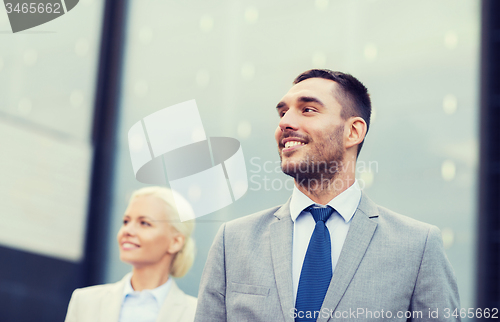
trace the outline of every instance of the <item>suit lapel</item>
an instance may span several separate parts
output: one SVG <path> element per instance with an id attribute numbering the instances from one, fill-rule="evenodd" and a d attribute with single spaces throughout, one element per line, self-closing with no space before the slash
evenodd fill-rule
<path id="1" fill-rule="evenodd" d="M 363 192 L 360 203 L 354 215 L 345 241 L 324 301 L 322 308 L 328 308 L 328 310 L 335 310 L 353 277 L 369 245 L 376 228 L 377 224 L 374 220 L 369 218 L 378 217 L 378 211 L 376 206 Z M 328 321 L 328 318 L 320 317 L 317 322 Z"/>
<path id="2" fill-rule="evenodd" d="M 123 279 L 116 283 L 112 285 L 112 286 L 102 300 L 101 308 L 100 321 L 101 322 L 118 321 L 120 313 L 123 300 L 123 292 L 125 284 L 128 280 L 130 273 L 123 278 Z"/>
<path id="3" fill-rule="evenodd" d="M 161 306 L 160 311 L 158 315 L 157 321 L 168 322 L 166 321 L 173 322 L 181 321 L 181 317 L 183 313 L 186 308 L 184 298 L 185 294 L 178 288 L 174 280 L 173 279 L 167 296 L 164 302 Z"/>
<path id="4" fill-rule="evenodd" d="M 290 198 L 274 215 L 279 219 L 270 226 L 270 236 L 271 252 L 273 265 L 279 298 L 283 314 L 285 320 L 294 321 L 290 314 L 290 310 L 294 307 L 293 299 L 292 280 L 292 245 L 293 223 L 290 216 L 289 203 L 290 205 Z"/>

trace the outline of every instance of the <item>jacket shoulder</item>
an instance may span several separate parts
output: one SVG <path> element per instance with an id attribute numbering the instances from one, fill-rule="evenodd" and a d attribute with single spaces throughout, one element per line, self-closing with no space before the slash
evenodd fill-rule
<path id="1" fill-rule="evenodd" d="M 401 229 L 406 230 L 406 229 L 415 231 L 428 232 L 432 228 L 436 226 L 423 222 L 407 216 L 403 215 L 381 206 L 376 205 L 379 213 L 379 222 L 389 224 Z"/>
<path id="2" fill-rule="evenodd" d="M 268 234 L 270 225 L 279 220 L 274 214 L 284 206 L 276 206 L 271 208 L 267 209 L 239 218 L 229 221 L 222 225 L 219 231 L 226 240 L 236 241 L 255 240 L 256 238 L 263 237 Z"/>
<path id="3" fill-rule="evenodd" d="M 409 230 L 426 232 L 434 226 L 420 221 L 407 216 L 403 215 L 381 206 L 372 201 L 363 191 L 361 197 L 356 213 L 360 212 L 376 222 L 383 227 L 391 227 L 405 231 Z"/>
<path id="4" fill-rule="evenodd" d="M 103 284 L 101 285 L 96 285 L 82 288 L 78 288 L 74 290 L 74 294 L 77 294 L 79 297 L 84 296 L 99 296 L 99 295 L 107 293 L 108 291 L 112 289 L 114 284 Z"/>
<path id="5" fill-rule="evenodd" d="M 187 294 L 185 294 L 185 300 L 188 306 L 189 307 L 195 310 L 196 310 L 197 302 L 197 298 Z"/>
<path id="6" fill-rule="evenodd" d="M 245 227 L 248 229 L 249 225 L 252 226 L 266 225 L 274 221 L 277 218 L 273 215 L 284 205 L 281 205 L 273 207 L 248 215 L 244 216 L 240 218 L 234 219 L 226 223 L 226 229 L 237 229 L 241 227 Z"/>
<path id="7" fill-rule="evenodd" d="M 410 249 L 424 247 L 430 243 L 431 244 L 437 243 L 442 245 L 441 232 L 438 227 L 395 212 L 384 207 L 377 206 L 378 212 L 378 217 L 372 219 L 377 223 L 376 236 L 383 239 L 387 243 L 393 245 L 396 249 L 398 245 Z"/>

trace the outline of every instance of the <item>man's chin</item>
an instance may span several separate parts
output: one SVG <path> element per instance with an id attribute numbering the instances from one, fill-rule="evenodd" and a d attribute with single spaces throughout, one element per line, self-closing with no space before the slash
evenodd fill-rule
<path id="1" fill-rule="evenodd" d="M 302 182 L 312 180 L 320 181 L 327 180 L 332 180 L 338 175 L 338 171 L 332 172 L 327 171 L 324 169 L 320 169 L 303 160 L 298 161 L 288 159 L 282 160 L 281 165 L 282 172 L 287 175 L 293 178 L 297 182 Z"/>
<path id="2" fill-rule="evenodd" d="M 292 160 L 286 160 L 285 158 L 284 162 L 282 159 L 281 168 L 283 172 L 283 173 L 295 179 L 300 179 L 305 177 L 309 177 L 308 173 L 309 169 L 308 170 L 309 165 L 307 162 L 303 162 Z"/>
<path id="3" fill-rule="evenodd" d="M 290 158 L 283 157 L 281 163 L 281 168 L 284 174 L 292 175 L 288 173 L 293 173 L 297 172 L 300 165 L 300 163 L 293 160 L 290 160 Z"/>

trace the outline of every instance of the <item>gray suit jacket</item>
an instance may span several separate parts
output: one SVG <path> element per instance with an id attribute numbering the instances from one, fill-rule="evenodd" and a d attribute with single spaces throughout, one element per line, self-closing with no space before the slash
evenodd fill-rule
<path id="1" fill-rule="evenodd" d="M 75 290 L 72 296 L 69 304 L 65 322 L 118 322 L 123 298 L 123 292 L 127 279 L 126 275 L 122 280 L 116 283 L 93 286 Z M 197 299 L 186 294 L 178 288 L 174 280 L 172 281 L 171 287 L 158 315 L 157 322 L 193 322 Z"/>
<path id="2" fill-rule="evenodd" d="M 396 321 L 416 320 L 427 321 L 459 321 L 451 315 L 456 307 L 460 310 L 456 278 L 444 251 L 439 228 L 395 213 L 375 204 L 363 193 L 358 208 L 355 213 L 321 310 L 317 313 L 318 321 L 383 321 L 387 320 Z M 210 250 L 201 281 L 195 322 L 214 321 L 294 321 L 294 308 L 292 284 L 292 243 L 293 225 L 289 209 L 289 200 L 287 204 L 231 221 L 222 225 Z"/>

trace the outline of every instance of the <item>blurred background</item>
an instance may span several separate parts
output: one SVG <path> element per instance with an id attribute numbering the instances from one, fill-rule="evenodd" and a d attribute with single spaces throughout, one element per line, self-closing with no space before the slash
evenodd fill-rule
<path id="1" fill-rule="evenodd" d="M 157 110 L 195 98 L 207 136 L 230 136 L 241 141 L 248 171 L 249 189 L 245 196 L 228 207 L 198 219 L 194 236 L 198 250 L 194 268 L 177 283 L 188 294 L 197 296 L 199 281 L 214 235 L 223 222 L 286 202 L 292 191 L 291 179 L 281 173 L 274 135 L 279 119 L 274 107 L 300 73 L 311 68 L 325 68 L 351 73 L 368 87 L 373 103 L 373 121 L 358 162 L 358 180 L 373 201 L 391 210 L 440 227 L 447 255 L 455 270 L 463 308 L 500 307 L 500 255 L 498 131 L 500 97 L 498 60 L 500 36 L 498 2 L 473 0 L 408 1 L 392 0 L 229 1 L 199 0 L 170 1 L 160 0 L 81 0 L 71 12 L 43 25 L 13 35 L 4 6 L 0 10 L 0 321 L 63 321 L 71 294 L 75 288 L 120 280 L 132 267 L 120 262 L 116 237 L 129 198 L 133 190 L 146 186 L 135 180 L 128 149 L 127 132 L 134 123 Z"/>

